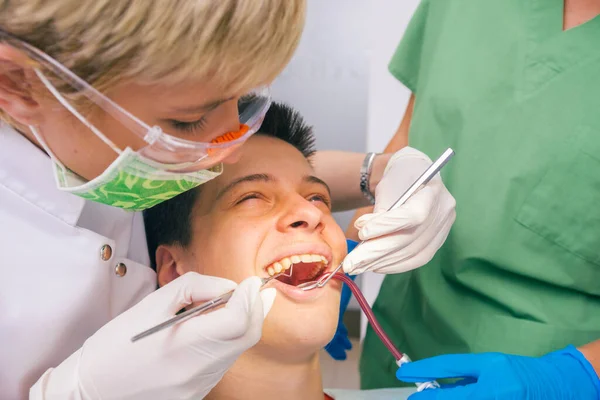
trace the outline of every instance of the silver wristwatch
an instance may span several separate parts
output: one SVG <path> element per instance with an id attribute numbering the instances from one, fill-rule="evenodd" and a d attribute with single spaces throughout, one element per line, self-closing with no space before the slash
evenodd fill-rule
<path id="1" fill-rule="evenodd" d="M 369 183 L 373 165 L 373 162 L 377 153 L 370 152 L 365 156 L 360 172 L 360 187 L 361 191 L 365 197 L 369 200 L 371 204 L 375 204 L 375 198 L 369 187 Z"/>

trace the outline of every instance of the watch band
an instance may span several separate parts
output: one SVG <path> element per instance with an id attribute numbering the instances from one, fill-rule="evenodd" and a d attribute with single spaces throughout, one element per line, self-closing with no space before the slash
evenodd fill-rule
<path id="1" fill-rule="evenodd" d="M 371 152 L 365 156 L 360 172 L 360 187 L 361 191 L 365 197 L 369 200 L 371 204 L 375 204 L 375 198 L 369 187 L 369 183 L 373 165 L 374 158 L 378 154 Z"/>

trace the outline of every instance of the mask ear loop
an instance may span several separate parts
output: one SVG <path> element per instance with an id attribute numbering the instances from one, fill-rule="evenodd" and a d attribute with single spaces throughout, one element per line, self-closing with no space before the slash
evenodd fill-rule
<path id="1" fill-rule="evenodd" d="M 34 71 L 38 77 L 46 87 L 62 105 L 82 123 L 87 127 L 98 137 L 114 151 L 119 155 L 123 152 L 114 143 L 84 117 L 68 102 L 39 70 L 35 67 Z M 37 136 L 34 131 L 34 135 L 40 140 L 38 131 Z M 48 147 L 44 145 L 45 149 Z"/>
<path id="2" fill-rule="evenodd" d="M 63 171 L 64 172 L 67 170 L 65 166 L 60 162 L 50 149 L 46 142 L 43 138 L 36 126 L 30 125 L 29 126 L 29 127 L 31 131 L 37 140 L 44 150 L 46 152 L 56 165 L 58 165 Z"/>
<path id="3" fill-rule="evenodd" d="M 46 142 L 43 138 L 36 126 L 29 125 L 30 130 L 38 141 L 41 146 L 51 159 L 56 167 L 60 168 L 64 174 L 68 174 L 68 170 L 65 166 L 54 154 L 50 149 Z M 63 184 L 63 178 L 60 178 L 55 169 L 54 177 L 56 182 L 59 187 Z"/>

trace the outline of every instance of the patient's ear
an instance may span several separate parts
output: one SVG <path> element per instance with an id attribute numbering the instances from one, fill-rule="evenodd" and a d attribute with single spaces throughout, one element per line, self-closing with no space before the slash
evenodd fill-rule
<path id="1" fill-rule="evenodd" d="M 156 258 L 156 269 L 159 287 L 162 287 L 188 271 L 185 266 L 184 261 L 184 249 L 176 245 L 162 245 L 157 248 L 155 256 Z"/>
<path id="2" fill-rule="evenodd" d="M 33 70 L 31 62 L 28 57 L 18 50 L 6 44 L 0 44 L 0 108 L 10 115 L 13 119 L 22 124 L 27 125 L 35 125 L 41 123 L 41 112 L 39 104 L 34 98 L 33 85 L 38 83 L 39 81 Z"/>

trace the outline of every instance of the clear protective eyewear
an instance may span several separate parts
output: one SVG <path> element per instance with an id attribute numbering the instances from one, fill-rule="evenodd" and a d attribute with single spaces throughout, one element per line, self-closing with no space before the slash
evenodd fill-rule
<path id="1" fill-rule="evenodd" d="M 34 61 L 33 66 L 37 76 L 59 101 L 64 98 L 38 68 L 45 68 L 74 89 L 76 93 L 82 95 L 111 116 L 145 142 L 145 145 L 136 151 L 156 163 L 158 167 L 166 171 L 180 172 L 187 171 L 191 172 L 209 168 L 219 163 L 237 149 L 254 133 L 258 130 L 271 103 L 270 87 L 266 86 L 260 87 L 248 93 L 240 99 L 238 110 L 239 130 L 231 132 L 223 131 L 207 132 L 202 136 L 215 138 L 209 142 L 195 141 L 178 137 L 183 135 L 165 133 L 161 127 L 148 125 L 101 93 L 66 67 L 42 51 L 5 32 L 0 30 L 0 40 L 22 51 Z M 121 150 L 105 135 L 102 140 L 120 154 Z M 73 113 L 72 106 L 61 101 L 63 105 Z M 90 126 L 90 122 L 82 121 L 85 125 Z"/>

